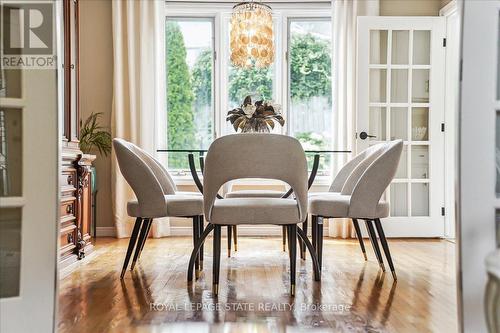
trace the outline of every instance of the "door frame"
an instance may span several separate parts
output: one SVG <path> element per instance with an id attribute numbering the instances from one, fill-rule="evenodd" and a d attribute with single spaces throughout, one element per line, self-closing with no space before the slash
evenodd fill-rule
<path id="1" fill-rule="evenodd" d="M 457 175 L 455 168 L 458 162 L 458 117 L 459 95 L 460 47 L 460 40 L 461 20 L 459 8 L 456 0 L 452 0 L 444 7 L 440 10 L 439 15 L 445 18 L 446 22 L 446 60 L 445 64 L 446 68 L 445 79 L 445 154 L 445 225 L 444 238 L 454 240 L 456 236 L 456 193 Z"/>
<path id="2" fill-rule="evenodd" d="M 429 135 L 433 137 L 433 141 L 429 148 L 429 160 L 435 161 L 439 156 L 439 151 L 444 151 L 444 136 L 441 132 L 441 125 L 444 121 L 444 74 L 445 48 L 437 46 L 445 36 L 445 22 L 443 17 L 398 17 L 366 16 L 358 18 L 357 67 L 356 89 L 357 91 L 355 120 L 354 125 L 353 150 L 358 153 L 363 147 L 355 133 L 368 130 L 368 119 L 362 120 L 359 116 L 360 108 L 368 108 L 369 102 L 369 84 L 367 79 L 369 75 L 369 43 L 362 43 L 369 40 L 369 29 L 387 30 L 387 25 L 396 26 L 390 30 L 397 30 L 400 25 L 402 30 L 430 30 L 434 32 L 431 37 L 431 59 L 435 59 L 431 66 L 430 77 L 431 85 L 438 88 L 432 88 L 429 93 L 430 103 L 429 108 L 433 110 L 429 115 Z M 431 170 L 429 180 L 434 189 L 429 194 L 429 213 L 434 218 L 408 216 L 387 218 L 382 221 L 387 236 L 392 237 L 444 237 L 444 219 L 441 215 L 441 207 L 444 207 L 444 159 L 440 168 L 430 166 Z M 444 68 L 442 72 L 434 69 Z M 364 60 L 367 65 L 362 65 Z"/>

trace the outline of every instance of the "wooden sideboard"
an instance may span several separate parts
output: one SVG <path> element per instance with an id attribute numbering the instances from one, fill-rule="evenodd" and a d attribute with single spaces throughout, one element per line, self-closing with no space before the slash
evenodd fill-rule
<path id="1" fill-rule="evenodd" d="M 78 83 L 79 76 L 78 35 L 79 31 L 78 8 L 78 0 L 63 0 L 64 22 L 64 104 L 62 150 L 60 182 L 61 189 L 60 216 L 60 268 L 66 267 L 77 260 L 82 259 L 93 250 L 91 231 L 94 220 L 92 205 L 92 177 L 94 177 L 91 165 L 96 156 L 85 154 L 79 149 L 79 129 L 80 125 Z"/>

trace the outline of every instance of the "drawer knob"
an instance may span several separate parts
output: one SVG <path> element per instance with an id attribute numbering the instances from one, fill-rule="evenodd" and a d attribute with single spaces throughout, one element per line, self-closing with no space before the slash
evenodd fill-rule
<path id="1" fill-rule="evenodd" d="M 66 210 L 67 214 L 72 214 L 73 210 L 73 209 L 72 205 L 68 205 L 67 207 L 66 205 Z"/>
<path id="2" fill-rule="evenodd" d="M 68 175 L 67 180 L 68 185 L 71 185 L 73 182 L 73 177 L 72 175 Z"/>

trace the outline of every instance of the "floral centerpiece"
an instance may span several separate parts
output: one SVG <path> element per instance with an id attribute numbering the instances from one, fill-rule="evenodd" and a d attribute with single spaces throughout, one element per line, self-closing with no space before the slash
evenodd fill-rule
<path id="1" fill-rule="evenodd" d="M 281 105 L 268 101 L 259 100 L 252 104 L 252 100 L 250 96 L 247 96 L 244 100 L 242 105 L 238 108 L 233 109 L 228 112 L 226 120 L 232 124 L 235 130 L 241 129 L 241 133 L 254 132 L 263 132 L 267 133 L 275 127 L 275 121 L 283 127 L 285 122 L 281 114 Z"/>

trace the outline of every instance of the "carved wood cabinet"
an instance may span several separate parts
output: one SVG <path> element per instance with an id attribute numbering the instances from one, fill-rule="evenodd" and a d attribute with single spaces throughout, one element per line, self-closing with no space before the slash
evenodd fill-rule
<path id="1" fill-rule="evenodd" d="M 79 75 L 78 42 L 78 0 L 63 0 L 64 22 L 64 105 L 62 143 L 62 152 L 60 182 L 61 187 L 60 216 L 60 268 L 64 268 L 77 260 L 82 259 L 93 250 L 93 241 L 90 231 L 93 225 L 92 202 L 92 179 L 93 175 L 91 165 L 96 156 L 83 154 L 79 147 L 79 105 L 78 82 Z"/>

